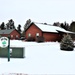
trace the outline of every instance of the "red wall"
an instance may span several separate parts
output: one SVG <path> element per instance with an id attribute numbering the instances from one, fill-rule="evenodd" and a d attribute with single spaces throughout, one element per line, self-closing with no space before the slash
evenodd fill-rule
<path id="1" fill-rule="evenodd" d="M 14 37 L 10 39 L 16 39 L 16 35 L 18 35 L 18 38 L 20 38 L 20 34 L 15 30 L 10 33 L 10 38 L 12 34 L 13 36 Z M 9 37 L 8 36 L 9 34 L 1 34 L 1 36 Z"/>
<path id="2" fill-rule="evenodd" d="M 17 34 L 19 39 L 20 38 L 20 34 L 15 30 L 11 32 L 10 35 L 10 36 L 13 35 L 13 38 L 10 39 L 16 39 L 16 36 Z"/>
<path id="3" fill-rule="evenodd" d="M 34 25 L 31 25 L 27 31 L 26 30 L 25 36 L 27 40 L 29 32 L 31 35 L 31 37 L 36 38 L 36 33 L 39 33 L 39 36 L 42 36 L 42 31 Z"/>
<path id="4" fill-rule="evenodd" d="M 0 34 L 2 36 L 8 37 L 8 34 Z"/>
<path id="5" fill-rule="evenodd" d="M 25 33 L 26 40 L 28 37 L 29 32 L 33 38 L 34 37 L 36 41 L 36 33 L 39 33 L 41 37 L 42 36 L 43 36 L 46 42 L 47 41 L 59 41 L 61 38 L 60 34 L 56 33 L 44 32 L 42 32 L 38 27 L 37 28 L 34 24 L 30 26 Z"/>
<path id="6" fill-rule="evenodd" d="M 60 40 L 60 35 L 57 33 L 43 33 L 43 37 L 45 38 L 45 41 L 56 41 Z"/>

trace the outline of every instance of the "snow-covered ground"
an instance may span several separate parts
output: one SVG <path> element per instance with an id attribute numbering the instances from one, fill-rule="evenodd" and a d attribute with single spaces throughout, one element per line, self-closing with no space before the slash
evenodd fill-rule
<path id="1" fill-rule="evenodd" d="M 10 42 L 11 46 L 25 47 L 25 58 L 17 59 L 16 57 L 15 59 L 13 58 L 10 59 L 10 62 L 8 62 L 7 58 L 0 58 L 0 74 L 5 74 L 14 73 L 12 74 L 16 73 L 29 74 L 75 74 L 75 48 L 74 51 L 62 51 L 60 50 L 60 46 L 58 45 L 61 45 L 57 42 L 48 42 L 42 43 L 30 42 L 18 41 L 14 41 L 14 40 Z"/>

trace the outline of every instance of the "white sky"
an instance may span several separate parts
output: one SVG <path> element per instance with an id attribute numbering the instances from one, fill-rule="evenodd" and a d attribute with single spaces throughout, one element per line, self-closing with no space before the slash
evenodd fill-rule
<path id="1" fill-rule="evenodd" d="M 41 22 L 46 23 L 44 22 L 51 24 L 53 24 L 55 22 L 62 22 L 66 21 L 66 22 L 70 23 L 75 20 L 75 0 L 0 0 L 0 24 L 3 22 L 7 23 L 9 21 L 7 20 L 13 19 L 15 22 L 15 26 L 18 26 L 16 25 L 21 24 L 23 27 L 24 25 L 26 21 L 26 20 L 30 19 L 35 22 Z"/>

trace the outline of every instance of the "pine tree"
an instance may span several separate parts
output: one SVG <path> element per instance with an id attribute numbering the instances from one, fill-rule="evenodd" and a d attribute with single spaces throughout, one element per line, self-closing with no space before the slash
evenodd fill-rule
<path id="1" fill-rule="evenodd" d="M 7 28 L 5 28 L 5 23 L 3 21 L 0 27 L 2 31 L 3 30 Z"/>
<path id="2" fill-rule="evenodd" d="M 65 50 L 69 51 L 74 49 L 74 44 L 72 39 L 69 34 L 68 34 L 64 36 L 61 42 L 60 47 L 61 50 Z"/>
<path id="3" fill-rule="evenodd" d="M 17 28 L 17 29 L 20 34 L 22 30 L 21 29 L 21 25 L 19 24 Z"/>
<path id="4" fill-rule="evenodd" d="M 71 21 L 73 22 L 70 24 L 70 31 L 75 32 L 75 21 Z M 73 34 L 71 34 L 71 36 L 75 41 L 75 35 Z"/>
<path id="5" fill-rule="evenodd" d="M 15 29 L 15 27 L 14 22 L 11 18 L 6 25 L 7 29 Z"/>
<path id="6" fill-rule="evenodd" d="M 29 27 L 31 23 L 31 19 L 28 19 L 25 24 L 24 27 L 24 29 L 22 33 L 22 36 L 25 36 L 25 32 L 28 27 Z"/>
<path id="7" fill-rule="evenodd" d="M 32 19 L 28 19 L 25 24 L 24 27 L 24 31 L 30 26 L 31 20 Z"/>

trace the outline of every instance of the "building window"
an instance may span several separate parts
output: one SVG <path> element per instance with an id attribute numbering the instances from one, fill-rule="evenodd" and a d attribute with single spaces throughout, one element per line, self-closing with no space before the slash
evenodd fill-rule
<path id="1" fill-rule="evenodd" d="M 29 32 L 28 37 L 31 37 L 31 34 Z"/>
<path id="2" fill-rule="evenodd" d="M 11 35 L 11 38 L 13 38 L 13 35 Z"/>
<path id="3" fill-rule="evenodd" d="M 16 38 L 18 38 L 18 35 L 16 35 Z"/>
<path id="4" fill-rule="evenodd" d="M 39 35 L 39 33 L 36 33 L 37 38 Z"/>

